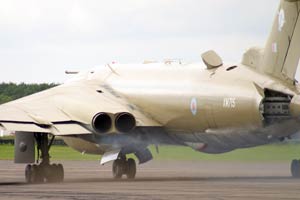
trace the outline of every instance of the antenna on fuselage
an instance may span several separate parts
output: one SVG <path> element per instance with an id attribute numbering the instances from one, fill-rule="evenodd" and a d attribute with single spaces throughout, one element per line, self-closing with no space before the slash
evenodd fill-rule
<path id="1" fill-rule="evenodd" d="M 67 70 L 66 69 L 65 74 L 78 74 L 80 72 L 78 71 L 71 71 Z"/>

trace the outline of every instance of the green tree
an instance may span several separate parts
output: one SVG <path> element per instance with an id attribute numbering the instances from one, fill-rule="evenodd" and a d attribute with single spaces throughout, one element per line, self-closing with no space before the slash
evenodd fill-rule
<path id="1" fill-rule="evenodd" d="M 7 102 L 21 98 L 44 90 L 49 89 L 58 85 L 58 84 L 53 83 L 47 84 L 48 83 L 36 84 L 28 84 L 22 83 L 18 84 L 14 83 L 0 83 L 0 104 L 7 103 Z"/>

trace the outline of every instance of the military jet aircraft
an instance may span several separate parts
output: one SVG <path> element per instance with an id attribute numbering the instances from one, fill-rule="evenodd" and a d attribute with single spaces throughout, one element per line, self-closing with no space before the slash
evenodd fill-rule
<path id="1" fill-rule="evenodd" d="M 6 131 L 15 131 L 15 162 L 28 164 L 25 170 L 26 182 L 37 183 L 47 181 L 64 181 L 64 170 L 62 164 L 50 164 L 49 150 L 55 137 L 59 136 L 71 147 L 83 153 L 102 155 L 101 164 L 113 161 L 113 178 L 120 178 L 125 175 L 132 180 L 136 174 L 136 164 L 134 159 L 127 159 L 126 154 L 134 153 L 140 164 L 152 160 L 152 153 L 148 150 L 149 145 L 179 145 L 188 146 L 198 151 L 212 154 L 228 152 L 240 148 L 248 148 L 280 141 L 293 135 L 300 129 L 300 88 L 295 78 L 296 71 L 300 64 L 300 0 L 281 0 L 270 36 L 264 48 L 252 47 L 244 54 L 241 64 L 227 65 L 214 51 L 205 52 L 202 56 L 205 66 L 169 61 L 162 63 L 145 62 L 144 64 L 125 65 L 119 64 L 108 64 L 93 70 L 82 72 L 71 72 L 76 74 L 71 80 L 59 86 L 0 106 L 0 128 Z M 300 160 L 293 160 L 291 167 L 292 177 L 300 178 Z"/>

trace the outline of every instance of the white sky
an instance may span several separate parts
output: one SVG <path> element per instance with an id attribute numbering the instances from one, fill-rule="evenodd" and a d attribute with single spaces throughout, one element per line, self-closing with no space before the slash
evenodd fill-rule
<path id="1" fill-rule="evenodd" d="M 87 69 L 114 61 L 121 63 L 140 63 L 146 60 L 156 60 L 161 61 L 167 58 L 175 58 L 190 62 L 191 61 L 199 62 L 201 53 L 212 48 L 222 56 L 224 61 L 239 62 L 244 51 L 251 46 L 264 45 L 270 30 L 279 0 L 253 0 L 249 1 L 235 0 L 94 0 L 0 0 L 0 71 L 1 77 L 0 82 L 62 82 L 68 77 L 63 73 L 67 69 Z"/>

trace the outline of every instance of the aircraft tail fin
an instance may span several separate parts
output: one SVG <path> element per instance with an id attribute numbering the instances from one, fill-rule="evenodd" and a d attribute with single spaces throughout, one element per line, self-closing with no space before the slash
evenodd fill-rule
<path id="1" fill-rule="evenodd" d="M 242 63 L 249 66 L 254 67 L 258 70 L 264 73 L 274 76 L 283 80 L 291 83 L 295 83 L 295 75 L 298 67 L 300 67 L 300 0 L 281 0 L 279 8 L 276 14 L 275 20 L 268 40 L 264 49 L 252 48 L 245 53 Z"/>

